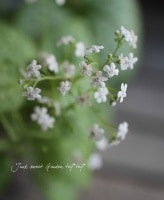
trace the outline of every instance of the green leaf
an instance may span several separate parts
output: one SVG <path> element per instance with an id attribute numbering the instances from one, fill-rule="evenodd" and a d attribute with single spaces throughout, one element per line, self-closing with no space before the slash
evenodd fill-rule
<path id="1" fill-rule="evenodd" d="M 25 67 L 29 61 L 35 57 L 36 53 L 35 49 L 33 45 L 29 39 L 21 33 L 9 26 L 0 22 L 0 50 L 1 48 L 0 55 L 0 103 L 1 101 L 0 108 L 0 112 L 13 111 L 17 109 L 21 106 L 23 102 L 22 91 L 21 87 L 18 83 L 18 80 L 21 75 L 20 73 L 20 69 Z"/>

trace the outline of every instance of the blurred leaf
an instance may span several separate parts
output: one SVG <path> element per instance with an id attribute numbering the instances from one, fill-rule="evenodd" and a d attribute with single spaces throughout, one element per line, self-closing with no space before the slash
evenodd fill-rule
<path id="1" fill-rule="evenodd" d="M 7 184 L 11 175 L 10 166 L 11 168 L 11 162 L 12 164 L 10 157 L 9 157 L 5 154 L 4 153 L 0 153 L 0 173 L 1 171 L 0 176 L 0 192 L 2 192 L 5 188 L 5 187 Z"/>
<path id="2" fill-rule="evenodd" d="M 20 74 L 20 69 L 25 67 L 27 65 L 27 61 L 29 62 L 30 59 L 34 58 L 36 54 L 35 49 L 30 40 L 23 35 L 23 34 L 1 22 L 0 23 L 0 50 L 1 48 L 0 55 L 0 72 L 1 70 L 0 77 L 0 112 L 8 111 L 12 111 L 18 109 L 21 105 L 23 101 L 22 92 L 21 86 L 18 84 L 18 80 L 21 75 Z"/>

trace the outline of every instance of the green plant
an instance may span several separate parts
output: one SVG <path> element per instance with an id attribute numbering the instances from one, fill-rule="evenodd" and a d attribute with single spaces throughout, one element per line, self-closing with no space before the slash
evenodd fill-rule
<path id="1" fill-rule="evenodd" d="M 116 0 L 104 1 L 82 0 L 68 0 L 63 7 L 56 6 L 55 2 L 51 0 L 47 1 L 39 0 L 32 4 L 22 4 L 6 18 L 5 9 L 3 11 L 2 21 L 0 24 L 0 44 L 1 48 L 0 55 L 0 67 L 1 71 L 0 78 L 0 101 L 2 102 L 0 106 L 0 119 L 3 135 L 0 143 L 2 176 L 1 187 L 5 184 L 11 173 L 10 166 L 13 173 L 21 166 L 29 170 L 33 175 L 34 179 L 47 199 L 73 199 L 76 189 L 89 183 L 90 172 L 87 166 L 94 168 L 91 164 L 87 164 L 91 153 L 95 147 L 102 150 L 108 146 L 114 145 L 125 137 L 127 130 L 127 123 L 121 124 L 118 129 L 107 122 L 111 117 L 112 110 L 109 104 L 114 105 L 117 101 L 121 102 L 126 95 L 127 85 L 123 83 L 127 81 L 129 76 L 133 65 L 137 60 L 132 53 L 128 54 L 131 48 L 127 44 L 123 48 L 123 42 L 126 41 L 134 48 L 136 43 L 136 38 L 134 34 L 120 25 L 138 31 L 138 19 L 136 19 L 137 13 L 134 1 L 128 0 L 123 2 Z M 24 159 L 28 160 L 27 166 L 21 163 Z M 77 166 L 83 166 L 81 172 Z M 69 170 L 73 163 L 74 170 Z M 24 95 L 30 101 L 25 101 Z M 108 101 L 108 106 L 102 103 Z M 113 35 L 115 31 L 115 42 Z M 22 95 L 21 85 L 23 90 L 23 96 Z M 122 51 L 125 55 L 120 55 Z M 117 11 L 121 9 L 121 13 Z M 91 136 L 91 140 L 87 137 Z"/>

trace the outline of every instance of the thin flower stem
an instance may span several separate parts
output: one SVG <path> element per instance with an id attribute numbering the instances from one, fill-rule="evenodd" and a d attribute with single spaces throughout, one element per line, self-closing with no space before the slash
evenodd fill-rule
<path id="1" fill-rule="evenodd" d="M 49 80 L 62 80 L 62 77 L 58 76 L 53 77 L 55 76 L 44 76 L 46 77 L 42 77 L 37 79 L 32 78 L 34 79 L 21 79 L 24 81 L 25 80 L 26 81 L 30 81 L 30 82 L 27 86 L 31 84 L 33 82 L 34 82 L 33 87 L 36 87 L 37 84 L 42 81 Z"/>
<path id="2" fill-rule="evenodd" d="M 112 54 L 114 58 L 115 56 L 115 55 L 122 44 L 122 41 L 124 37 L 122 36 L 118 42 L 115 49 L 114 50 Z"/>
<path id="3" fill-rule="evenodd" d="M 104 126 L 104 128 L 105 126 L 107 130 L 111 130 L 109 131 L 110 137 L 114 137 L 115 136 L 115 132 L 116 128 L 109 124 L 104 120 L 102 118 L 99 114 L 98 110 L 96 110 L 93 106 L 91 110 L 95 113 L 93 114 L 96 114 L 96 118 L 97 116 L 100 121 Z"/>

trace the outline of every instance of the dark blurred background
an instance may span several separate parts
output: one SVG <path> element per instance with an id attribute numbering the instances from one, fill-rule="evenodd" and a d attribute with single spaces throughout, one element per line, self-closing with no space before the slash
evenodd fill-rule
<path id="1" fill-rule="evenodd" d="M 125 102 L 116 108 L 117 110 L 116 120 L 118 123 L 124 119 L 129 122 L 130 130 L 125 141 L 122 142 L 119 146 L 109 149 L 104 155 L 104 159 L 105 163 L 103 169 L 94 174 L 91 187 L 83 192 L 81 199 L 96 200 L 102 199 L 121 200 L 164 200 L 164 66 L 163 62 L 164 52 L 164 1 L 154 1 L 140 0 L 139 2 L 141 10 L 143 25 L 142 25 L 144 34 L 142 54 L 140 57 L 140 62 L 139 71 L 129 85 L 128 92 L 128 97 Z"/>

